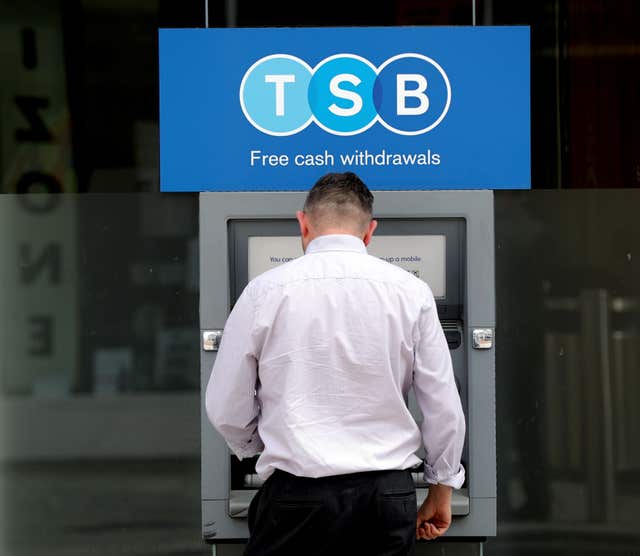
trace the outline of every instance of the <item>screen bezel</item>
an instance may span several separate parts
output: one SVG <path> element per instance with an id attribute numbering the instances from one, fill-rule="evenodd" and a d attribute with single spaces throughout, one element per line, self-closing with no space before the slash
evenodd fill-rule
<path id="1" fill-rule="evenodd" d="M 389 235 L 405 235 L 410 236 L 421 235 L 445 235 L 445 297 L 436 299 L 440 320 L 463 320 L 463 299 L 466 255 L 465 250 L 465 218 L 435 218 L 377 218 L 378 224 L 375 234 L 380 236 Z M 260 218 L 258 219 L 233 219 L 228 221 L 230 285 L 230 303 L 231 307 L 248 283 L 248 238 L 255 236 L 299 236 L 299 226 L 295 219 L 278 219 Z"/>

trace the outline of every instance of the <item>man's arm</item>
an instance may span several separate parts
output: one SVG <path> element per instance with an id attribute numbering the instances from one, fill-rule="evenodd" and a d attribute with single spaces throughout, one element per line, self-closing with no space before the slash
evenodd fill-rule
<path id="1" fill-rule="evenodd" d="M 205 405 L 208 418 L 212 424 L 224 438 L 232 452 L 241 459 L 255 455 L 261 451 L 264 447 L 257 430 L 258 417 L 260 410 L 255 391 L 256 387 L 258 366 L 255 351 L 253 332 L 255 305 L 247 287 L 237 301 L 226 322 L 222 339 L 206 390 Z"/>
<path id="2" fill-rule="evenodd" d="M 455 381 L 449 349 L 439 320 L 435 301 L 429 291 L 429 299 L 422 309 L 419 324 L 419 336 L 415 351 L 414 388 L 417 401 L 423 415 L 421 431 L 426 452 L 425 479 L 429 484 L 429 495 L 418 512 L 416 536 L 420 539 L 433 539 L 443 534 L 449 527 L 451 520 L 451 500 L 452 488 L 461 488 L 465 478 L 465 471 L 461 463 L 461 458 L 466 428 L 463 410 Z"/>
<path id="3" fill-rule="evenodd" d="M 428 496 L 418 510 L 416 528 L 416 538 L 423 540 L 432 540 L 444 534 L 451 524 L 451 503 L 452 487 L 439 484 L 432 484 L 429 488 Z"/>

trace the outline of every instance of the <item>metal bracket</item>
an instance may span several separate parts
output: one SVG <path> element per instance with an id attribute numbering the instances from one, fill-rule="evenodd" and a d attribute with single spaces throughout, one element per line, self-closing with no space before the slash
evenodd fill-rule
<path id="1" fill-rule="evenodd" d="M 217 329 L 211 330 L 203 331 L 202 336 L 202 343 L 203 341 L 202 349 L 205 351 L 218 351 L 221 342 L 223 331 L 223 329 Z"/>
<path id="2" fill-rule="evenodd" d="M 491 349 L 493 346 L 493 330 L 490 328 L 477 328 L 472 330 L 472 347 L 475 349 Z"/>

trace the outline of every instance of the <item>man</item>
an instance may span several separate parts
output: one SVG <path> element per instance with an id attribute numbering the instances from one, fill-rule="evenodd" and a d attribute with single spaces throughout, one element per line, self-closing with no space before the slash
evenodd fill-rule
<path id="1" fill-rule="evenodd" d="M 325 174 L 308 193 L 303 210 L 297 212 L 304 255 L 254 278 L 241 294 L 229 316 L 206 393 L 207 416 L 239 458 L 258 455 L 256 471 L 265 481 L 249 507 L 249 539 L 245 555 L 377 554 L 402 555 L 411 553 L 416 539 L 433 539 L 445 533 L 451 522 L 451 491 L 463 485 L 465 472 L 460 462 L 465 432 L 464 418 L 447 346 L 430 286 L 406 271 L 366 253 L 377 224 L 372 218 L 373 194 L 355 174 L 350 172 Z M 424 477 L 430 484 L 428 497 L 417 511 L 416 493 L 410 470 L 422 462 L 415 453 L 425 445 Z M 412 386 L 424 418 L 420 430 L 405 403 Z"/>

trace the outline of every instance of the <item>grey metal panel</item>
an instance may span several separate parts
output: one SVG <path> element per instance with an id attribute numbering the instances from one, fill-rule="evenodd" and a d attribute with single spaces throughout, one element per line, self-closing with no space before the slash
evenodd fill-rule
<path id="1" fill-rule="evenodd" d="M 472 498 L 496 497 L 495 397 L 494 360 L 494 349 L 485 351 L 476 351 L 469 358 L 468 368 L 469 408 L 468 434 L 470 459 L 469 478 L 470 490 Z"/>
<path id="2" fill-rule="evenodd" d="M 228 500 L 204 500 L 202 506 L 202 519 L 204 536 L 205 540 L 215 541 L 217 539 L 248 539 L 248 528 L 246 519 L 233 519 L 228 516 Z"/>
<path id="3" fill-rule="evenodd" d="M 222 499 L 229 496 L 229 462 L 228 449 L 226 443 L 220 434 L 216 431 L 208 420 L 205 409 L 205 397 L 201 394 L 200 399 L 201 429 L 201 487 L 202 499 Z M 207 352 L 201 350 L 201 393 L 205 392 L 215 358 L 215 353 Z"/>
<path id="4" fill-rule="evenodd" d="M 471 498 L 470 503 L 470 515 L 452 520 L 452 525 L 445 535 L 448 537 L 483 537 L 496 535 L 496 517 L 497 505 L 496 498 L 493 497 L 489 498 Z"/>

